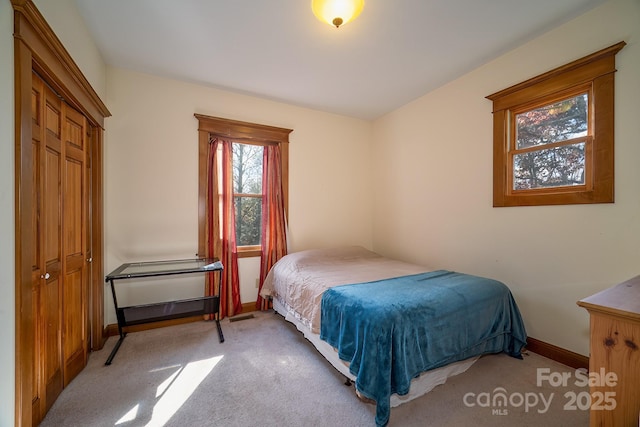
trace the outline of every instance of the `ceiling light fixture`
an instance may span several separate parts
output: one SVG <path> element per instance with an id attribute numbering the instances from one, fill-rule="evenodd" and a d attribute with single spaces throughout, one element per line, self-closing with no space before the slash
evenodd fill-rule
<path id="1" fill-rule="evenodd" d="M 314 15 L 320 20 L 338 28 L 343 25 L 355 19 L 361 12 L 364 6 L 364 0 L 312 0 L 311 2 Z"/>

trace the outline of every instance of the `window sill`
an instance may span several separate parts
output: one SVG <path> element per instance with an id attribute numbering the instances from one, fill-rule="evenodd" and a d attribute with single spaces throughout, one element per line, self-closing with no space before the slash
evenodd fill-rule
<path id="1" fill-rule="evenodd" d="M 242 258 L 259 257 L 261 256 L 261 249 L 258 245 L 257 247 L 238 248 L 238 258 Z"/>

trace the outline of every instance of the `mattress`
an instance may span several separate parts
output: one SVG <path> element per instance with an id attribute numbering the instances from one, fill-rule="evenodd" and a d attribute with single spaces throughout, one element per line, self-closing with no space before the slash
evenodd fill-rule
<path id="1" fill-rule="evenodd" d="M 424 395 L 432 390 L 437 386 L 445 383 L 448 378 L 462 373 L 468 370 L 481 356 L 475 356 L 465 360 L 457 362 L 423 373 L 412 381 L 410 391 L 405 395 L 392 394 L 390 401 L 391 407 L 396 407 L 402 404 Z M 296 326 L 303 335 L 335 369 L 351 381 L 355 381 L 355 377 L 349 370 L 349 365 L 340 359 L 336 350 L 324 341 L 321 340 L 318 334 L 313 333 L 291 310 L 287 310 L 283 304 L 277 299 L 273 299 L 273 307 L 276 312 L 280 314 L 288 321 Z"/>

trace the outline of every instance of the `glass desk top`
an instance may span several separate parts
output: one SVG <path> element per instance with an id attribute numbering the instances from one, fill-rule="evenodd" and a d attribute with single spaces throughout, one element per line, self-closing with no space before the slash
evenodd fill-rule
<path id="1" fill-rule="evenodd" d="M 200 272 L 217 271 L 223 269 L 222 263 L 217 258 L 201 258 L 199 259 L 171 260 L 165 261 L 136 262 L 123 264 L 106 276 L 106 281 L 120 279 L 159 276 L 177 274 L 195 273 Z"/>

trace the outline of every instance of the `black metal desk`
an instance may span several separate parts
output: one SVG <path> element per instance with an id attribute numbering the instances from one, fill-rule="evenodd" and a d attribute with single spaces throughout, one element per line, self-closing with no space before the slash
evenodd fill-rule
<path id="1" fill-rule="evenodd" d="M 110 284 L 117 316 L 118 328 L 120 337 L 104 365 L 110 365 L 125 337 L 124 327 L 159 321 L 175 319 L 199 315 L 213 314 L 216 324 L 220 343 L 225 342 L 219 320 L 219 302 L 220 288 L 217 295 L 157 303 L 124 307 L 118 306 L 114 281 L 126 279 L 153 277 L 192 273 L 217 272 L 221 273 L 224 268 L 218 259 L 204 259 L 195 259 L 147 262 L 125 263 L 105 277 Z"/>

